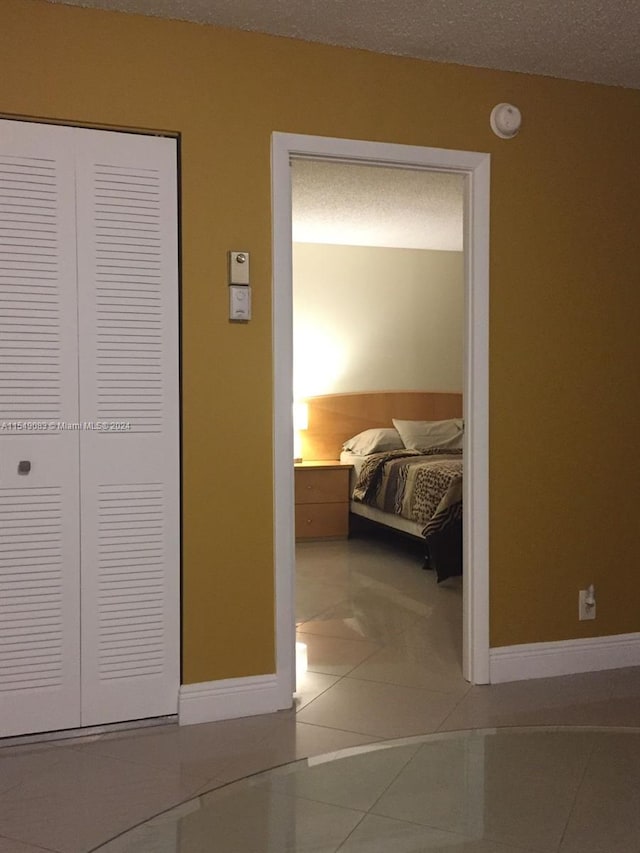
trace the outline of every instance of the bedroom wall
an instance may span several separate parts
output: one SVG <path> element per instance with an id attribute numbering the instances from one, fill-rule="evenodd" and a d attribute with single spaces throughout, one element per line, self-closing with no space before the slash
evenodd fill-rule
<path id="1" fill-rule="evenodd" d="M 363 391 L 402 390 L 462 391 L 463 369 L 464 255 L 458 252 L 303 243 L 295 243 L 293 249 L 294 345 L 294 397 L 299 398 L 323 394 Z"/>
<path id="2" fill-rule="evenodd" d="M 273 672 L 272 407 L 270 137 L 273 130 L 491 152 L 492 158 L 490 368 L 490 458 L 491 642 L 492 646 L 637 631 L 640 608 L 640 527 L 635 520 L 639 503 L 640 425 L 637 379 L 640 360 L 640 239 L 640 171 L 635 167 L 640 143 L 640 92 L 422 61 L 177 22 L 51 4 L 40 0 L 2 0 L 0 7 L 0 109 L 1 113 L 104 126 L 159 129 L 181 133 L 182 181 L 183 591 L 183 670 L 186 683 Z M 251 250 L 255 319 L 243 327 L 227 321 L 226 251 L 232 247 Z M 489 129 L 490 108 L 502 100 L 516 103 L 524 115 L 522 132 L 510 142 L 496 138 Z M 597 620 L 577 623 L 577 590 L 592 581 L 597 586 Z"/>

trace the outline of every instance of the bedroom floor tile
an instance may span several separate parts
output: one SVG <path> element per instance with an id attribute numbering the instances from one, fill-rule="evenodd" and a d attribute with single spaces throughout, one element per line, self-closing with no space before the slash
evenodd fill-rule
<path id="1" fill-rule="evenodd" d="M 449 653 L 442 653 L 440 645 L 436 643 L 432 649 L 428 651 L 408 646 L 399 638 L 373 654 L 350 672 L 351 677 L 366 680 L 409 687 L 423 688 L 446 693 L 465 694 L 470 688 L 470 684 L 463 679 L 460 665 L 456 657 Z"/>
<path id="2" fill-rule="evenodd" d="M 297 716 L 299 721 L 384 738 L 396 738 L 434 731 L 438 728 L 459 700 L 458 696 L 421 689 L 380 683 L 345 677 L 304 708 Z"/>
<path id="3" fill-rule="evenodd" d="M 380 649 L 380 645 L 364 640 L 352 640 L 298 632 L 297 641 L 307 644 L 308 669 L 313 672 L 339 676 L 346 675 L 364 660 Z"/>
<path id="4" fill-rule="evenodd" d="M 394 543 L 353 537 L 348 540 L 336 542 L 297 543 L 296 548 L 296 576 L 299 584 L 303 585 L 310 581 L 317 581 L 345 586 L 354 591 L 359 588 L 374 587 L 389 595 L 400 594 L 420 600 L 426 600 L 436 586 L 435 574 L 422 569 L 423 559 L 413 545 L 407 550 L 405 543 Z"/>
<path id="5" fill-rule="evenodd" d="M 321 577 L 323 584 L 329 576 L 335 580 L 334 593 L 343 596 L 342 600 L 303 622 L 310 610 L 306 603 L 298 608 L 299 638 L 308 645 L 309 669 L 323 673 L 344 676 L 358 670 L 358 677 L 368 680 L 447 692 L 465 692 L 468 686 L 461 677 L 462 641 L 462 582 L 458 577 L 437 585 L 434 573 L 424 570 L 421 550 L 412 543 L 353 537 L 346 541 L 334 542 L 299 543 L 296 549 L 296 573 L 298 594 L 316 605 L 319 598 L 313 593 Z"/>
<path id="6" fill-rule="evenodd" d="M 438 669 L 449 668 L 452 675 L 457 677 L 462 671 L 462 629 L 441 615 L 437 618 L 425 620 L 421 620 L 392 639 L 387 645 L 405 650 L 407 662 L 414 662 L 421 657 L 426 664 L 430 661 L 438 661 Z"/>
<path id="7" fill-rule="evenodd" d="M 296 578 L 343 585 L 349 584 L 350 574 L 354 563 L 353 550 L 349 546 L 349 541 L 316 541 L 296 543 Z"/>
<path id="8" fill-rule="evenodd" d="M 349 599 L 325 611 L 315 618 L 300 625 L 300 631 L 307 633 L 356 640 L 367 640 L 377 643 L 385 643 L 415 623 L 424 613 L 424 605 L 411 600 L 411 609 L 384 600 L 381 596 L 365 591 L 360 591 Z"/>
<path id="9" fill-rule="evenodd" d="M 300 623 L 314 618 L 329 608 L 338 604 L 348 597 L 348 592 L 345 586 L 317 581 L 308 580 L 303 583 L 296 584 L 296 621 Z"/>
<path id="10" fill-rule="evenodd" d="M 387 567 L 386 571 L 381 567 L 376 571 L 371 570 L 354 573 L 354 580 L 363 588 L 376 588 L 392 596 L 396 595 L 409 596 L 415 599 L 427 602 L 431 596 L 435 583 L 429 573 L 414 565 L 415 566 L 397 566 L 397 572 L 391 575 Z"/>

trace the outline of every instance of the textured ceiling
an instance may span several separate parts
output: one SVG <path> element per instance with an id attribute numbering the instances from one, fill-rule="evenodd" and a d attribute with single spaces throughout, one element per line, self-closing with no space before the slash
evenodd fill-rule
<path id="1" fill-rule="evenodd" d="M 225 26 L 424 59 L 640 88 L 640 2 L 636 0 L 48 0 L 79 6 L 95 7 Z"/>
<path id="2" fill-rule="evenodd" d="M 463 177 L 453 174 L 307 160 L 293 160 L 292 171 L 293 238 L 297 242 L 325 243 L 403 248 L 461 251 L 463 246 Z"/>
<path id="3" fill-rule="evenodd" d="M 640 89 L 640 0 L 48 0 L 54 2 L 212 24 L 416 58 L 610 84 Z M 462 179 L 454 175 L 312 161 L 296 161 L 293 170 L 294 237 L 295 241 L 450 250 L 462 250 Z"/>

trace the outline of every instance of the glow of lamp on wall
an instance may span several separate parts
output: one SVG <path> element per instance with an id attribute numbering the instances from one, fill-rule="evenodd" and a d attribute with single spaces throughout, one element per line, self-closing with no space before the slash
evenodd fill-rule
<path id="1" fill-rule="evenodd" d="M 294 462 L 302 462 L 302 439 L 301 432 L 308 429 L 308 403 L 299 401 L 293 404 L 294 449 Z"/>
<path id="2" fill-rule="evenodd" d="M 294 397 L 299 398 L 336 393 L 341 376 L 344 374 L 348 357 L 348 341 L 337 339 L 334 335 L 307 318 L 296 318 L 296 326 L 294 338 Z"/>

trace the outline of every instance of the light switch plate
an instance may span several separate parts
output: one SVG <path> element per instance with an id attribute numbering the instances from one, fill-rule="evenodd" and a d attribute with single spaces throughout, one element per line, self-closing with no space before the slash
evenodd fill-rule
<path id="1" fill-rule="evenodd" d="M 248 252 L 238 251 L 229 251 L 229 284 L 250 285 L 250 273 L 249 269 L 250 263 L 250 257 Z"/>
<path id="2" fill-rule="evenodd" d="M 251 288 L 247 286 L 230 285 L 229 290 L 230 299 L 229 308 L 229 319 L 236 320 L 247 321 L 251 319 Z"/>

